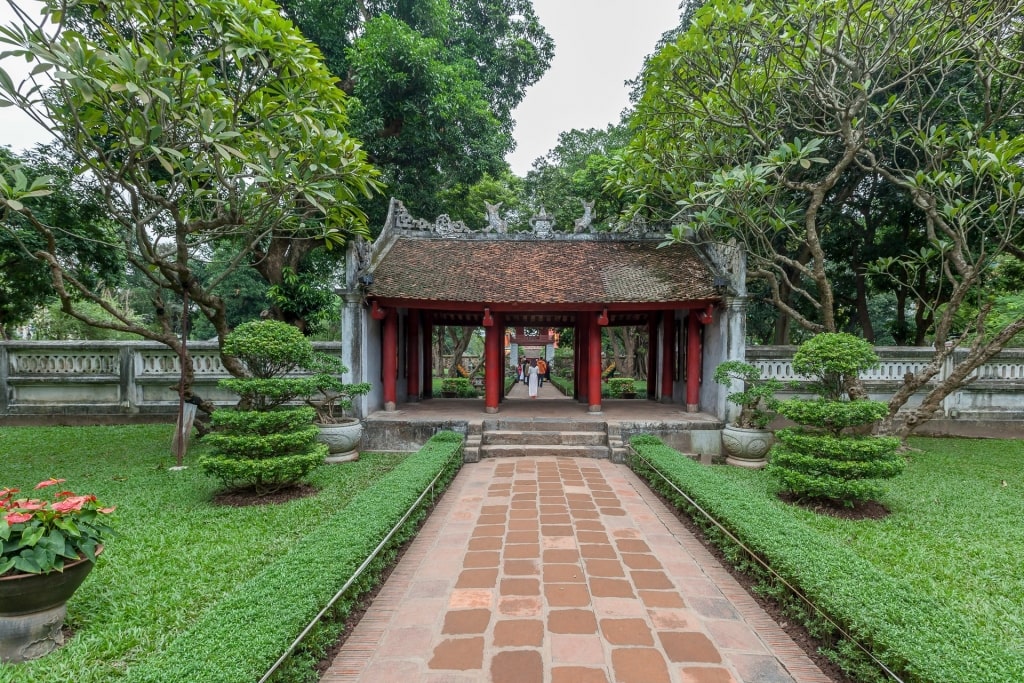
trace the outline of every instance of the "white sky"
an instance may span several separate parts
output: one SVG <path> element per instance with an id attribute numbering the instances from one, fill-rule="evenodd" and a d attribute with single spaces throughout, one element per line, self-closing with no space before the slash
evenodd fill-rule
<path id="1" fill-rule="evenodd" d="M 540 81 L 529 89 L 524 100 L 514 113 L 517 148 L 507 159 L 516 175 L 525 175 L 535 159 L 544 155 L 556 145 L 559 133 L 573 129 L 603 128 L 619 120 L 621 112 L 629 105 L 627 82 L 639 74 L 645 56 L 651 53 L 662 33 L 674 27 L 679 19 L 678 0 L 533 0 L 536 12 L 555 43 L 555 55 L 548 71 Z M 48 133 L 14 108 L 0 108 L 0 144 L 20 151 L 51 138 Z M 16 82 L 27 73 L 23 61 L 9 58 L 1 63 Z M 0 24 L 10 24 L 13 15 L 5 0 L 0 0 Z M 35 4 L 32 0 L 19 0 L 22 6 L 31 7 Z"/>

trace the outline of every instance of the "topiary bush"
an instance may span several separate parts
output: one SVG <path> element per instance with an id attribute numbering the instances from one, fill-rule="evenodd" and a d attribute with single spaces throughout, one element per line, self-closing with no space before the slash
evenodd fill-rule
<path id="1" fill-rule="evenodd" d="M 251 377 L 224 379 L 218 384 L 241 395 L 239 409 L 216 411 L 210 419 L 213 432 L 204 438 L 214 452 L 199 459 L 199 467 L 206 473 L 217 478 L 227 489 L 250 489 L 262 495 L 296 484 L 325 459 L 328 446 L 316 442 L 320 430 L 313 424 L 317 412 L 311 407 L 286 407 L 285 403 L 315 392 L 315 378 L 285 376 L 294 371 L 314 367 L 316 359 L 311 342 L 296 328 L 280 321 L 267 320 L 245 323 L 225 337 L 224 350 L 243 362 Z"/>
<path id="2" fill-rule="evenodd" d="M 880 480 L 898 475 L 906 464 L 897 452 L 898 438 L 850 434 L 848 430 L 862 430 L 884 417 L 888 411 L 886 403 L 864 399 L 844 400 L 841 395 L 862 370 L 877 366 L 878 359 L 872 347 L 866 341 L 845 333 L 827 333 L 816 336 L 801 346 L 794 357 L 794 372 L 815 378 L 814 389 L 820 396 L 816 399 L 792 399 L 778 403 L 778 412 L 800 426 L 776 431 L 777 444 L 770 450 L 768 470 L 789 492 L 799 499 L 819 500 L 834 505 L 854 506 L 857 502 L 878 498 L 883 490 Z"/>
<path id="3" fill-rule="evenodd" d="M 633 377 L 615 377 L 607 380 L 608 392 L 609 396 L 613 398 L 632 398 L 636 396 L 635 381 Z"/>

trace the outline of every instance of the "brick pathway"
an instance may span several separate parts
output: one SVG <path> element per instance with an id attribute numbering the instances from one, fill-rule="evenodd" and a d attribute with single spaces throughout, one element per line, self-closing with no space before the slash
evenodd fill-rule
<path id="1" fill-rule="evenodd" d="M 627 467 L 600 460 L 542 457 L 486 460 L 465 466 L 321 681 L 325 682 L 568 683 L 612 682 L 633 683 L 806 683 L 830 681 Z"/>

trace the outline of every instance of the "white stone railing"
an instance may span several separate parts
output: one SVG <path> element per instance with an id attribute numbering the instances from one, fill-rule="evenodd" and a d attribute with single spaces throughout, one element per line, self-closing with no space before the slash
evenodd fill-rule
<path id="1" fill-rule="evenodd" d="M 1024 419 L 1024 347 L 1004 350 L 974 371 L 969 377 L 969 382 L 944 400 L 942 408 L 946 417 L 964 419 Z M 879 367 L 864 372 L 861 376 L 872 398 L 879 400 L 888 400 L 901 384 L 908 373 L 915 373 L 931 361 L 933 352 L 930 347 L 875 347 L 881 362 Z M 761 369 L 763 377 L 776 378 L 788 383 L 796 383 L 796 387 L 780 392 L 781 396 L 801 393 L 800 385 L 810 380 L 793 372 L 792 363 L 795 346 L 753 346 L 746 349 L 747 361 Z M 966 351 L 956 350 L 932 380 L 908 403 L 908 407 L 918 404 L 930 388 L 945 379 Z"/>
<path id="2" fill-rule="evenodd" d="M 170 414 L 177 410 L 178 396 L 175 388 L 180 374 L 180 362 L 177 355 L 165 346 L 154 342 L 103 342 L 81 341 L 61 342 L 11 341 L 0 343 L 0 415 L 17 416 L 46 415 L 99 415 Z M 235 404 L 237 396 L 217 388 L 217 381 L 230 376 L 222 365 L 216 342 L 193 342 L 188 346 L 195 373 L 194 393 L 222 405 Z M 316 343 L 318 350 L 339 355 L 340 343 Z"/>
<path id="3" fill-rule="evenodd" d="M 14 341 L 0 343 L 0 416 L 172 414 L 177 408 L 178 357 L 165 346 L 151 342 L 60 342 Z M 972 374 L 972 381 L 948 397 L 942 405 L 946 417 L 962 419 L 1005 419 L 1024 420 L 1024 349 L 1006 349 Z M 865 383 L 873 398 L 886 401 L 903 381 L 905 373 L 917 371 L 931 360 L 931 349 L 912 347 L 877 347 L 882 366 L 864 374 Z M 236 396 L 217 388 L 217 381 L 228 376 L 220 360 L 216 342 L 196 342 L 189 345 L 195 369 L 194 393 L 222 405 L 234 404 Z M 800 393 L 800 383 L 808 381 L 792 372 L 793 346 L 759 346 L 746 348 L 747 360 L 761 368 L 763 375 L 798 384 L 782 393 L 782 397 Z M 318 350 L 340 355 L 341 343 L 317 343 Z M 962 352 L 957 351 L 934 381 L 942 381 Z M 925 395 L 923 390 L 908 405 L 914 406 Z"/>

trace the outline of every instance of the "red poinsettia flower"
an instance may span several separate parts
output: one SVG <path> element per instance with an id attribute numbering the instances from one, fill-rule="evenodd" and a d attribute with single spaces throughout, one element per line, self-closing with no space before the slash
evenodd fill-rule
<path id="1" fill-rule="evenodd" d="M 50 479 L 43 481 L 39 483 L 34 487 L 36 490 L 50 486 L 56 485 L 67 481 L 64 479 L 50 478 Z"/>
<path id="2" fill-rule="evenodd" d="M 6 515 L 6 521 L 8 525 L 12 525 L 29 521 L 33 518 L 33 514 L 28 513 L 13 512 Z"/>

